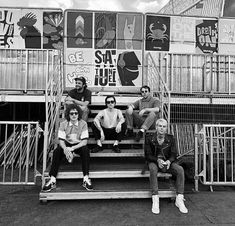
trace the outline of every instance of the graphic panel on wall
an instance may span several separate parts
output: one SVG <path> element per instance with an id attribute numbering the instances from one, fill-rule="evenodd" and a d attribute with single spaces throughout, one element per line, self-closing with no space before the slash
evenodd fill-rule
<path id="1" fill-rule="evenodd" d="M 118 69 L 119 80 L 122 86 L 141 86 L 142 78 L 142 66 L 141 62 L 142 60 L 142 51 L 119 51 L 117 63 L 117 71 Z"/>
<path id="2" fill-rule="evenodd" d="M 196 20 L 196 52 L 199 53 L 217 53 L 218 51 L 218 21 L 216 20 Z"/>
<path id="3" fill-rule="evenodd" d="M 59 11 L 55 12 L 43 12 L 43 48 L 46 49 L 62 49 L 63 47 L 63 17 L 62 12 L 57 12 Z"/>
<path id="4" fill-rule="evenodd" d="M 95 13 L 95 49 L 116 49 L 116 13 Z"/>
<path id="5" fill-rule="evenodd" d="M 120 84 L 118 80 L 117 79 L 116 57 L 116 50 L 112 49 L 111 50 L 105 49 L 101 49 L 99 50 L 95 50 L 95 56 L 94 60 L 95 64 L 95 75 L 94 86 L 119 86 Z"/>
<path id="6" fill-rule="evenodd" d="M 77 48 L 69 48 L 68 50 L 67 48 L 66 61 L 66 66 L 65 75 L 66 73 L 65 80 L 65 87 L 74 87 L 75 84 L 74 79 L 81 76 L 85 77 L 87 81 L 88 86 L 93 85 L 94 77 L 94 68 L 92 63 L 93 61 L 93 50 L 91 49 L 83 48 L 85 49 Z"/>
<path id="7" fill-rule="evenodd" d="M 117 34 L 117 49 L 138 50 L 142 49 L 143 31 L 142 33 L 143 27 L 143 15 L 141 14 L 130 14 L 118 13 L 118 22 L 117 29 L 118 27 Z"/>
<path id="8" fill-rule="evenodd" d="M 18 21 L 21 16 L 21 10 L 13 9 L 6 9 L 2 8 L 1 10 L 0 8 L 0 48 L 20 48 L 18 49 L 24 48 L 24 42 L 20 36 L 20 33 L 19 28 L 17 24 Z"/>
<path id="9" fill-rule="evenodd" d="M 75 48 L 77 47 L 82 48 L 92 48 L 93 34 L 92 35 L 93 23 L 93 14 L 90 12 L 77 11 L 75 12 L 68 12 L 67 15 L 67 47 L 70 48 Z"/>
<path id="10" fill-rule="evenodd" d="M 146 25 L 145 44 L 145 48 L 146 50 L 155 51 L 169 51 L 170 35 L 170 17 L 155 16 L 147 15 L 146 18 Z"/>
<path id="11" fill-rule="evenodd" d="M 20 35 L 22 39 L 23 39 L 25 44 L 25 48 L 30 48 L 41 49 L 42 47 L 42 38 L 43 30 L 42 25 L 43 27 L 42 16 L 42 11 L 34 9 L 29 9 L 25 10 L 22 10 L 21 12 L 21 16 L 18 21 L 17 23 L 18 27 L 19 30 L 20 28 Z"/>
<path id="12" fill-rule="evenodd" d="M 235 19 L 220 19 L 219 22 L 219 53 L 222 54 L 235 54 Z"/>
<path id="13" fill-rule="evenodd" d="M 170 37 L 170 52 L 183 53 L 194 53 L 195 51 L 195 18 L 187 17 L 181 17 L 177 16 L 179 17 L 171 17 L 171 27 L 170 32 L 171 30 Z"/>

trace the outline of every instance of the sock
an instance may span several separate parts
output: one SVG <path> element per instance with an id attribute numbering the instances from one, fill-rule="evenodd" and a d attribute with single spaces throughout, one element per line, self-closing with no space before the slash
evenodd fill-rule
<path id="1" fill-rule="evenodd" d="M 120 143 L 116 140 L 113 145 L 114 146 L 119 144 Z"/>
<path id="2" fill-rule="evenodd" d="M 97 140 L 97 145 L 101 147 L 102 147 L 102 144 L 100 140 Z"/>
<path id="3" fill-rule="evenodd" d="M 86 175 L 83 177 L 83 181 L 87 181 L 89 179 L 88 175 Z"/>
<path id="4" fill-rule="evenodd" d="M 53 176 L 51 176 L 50 179 L 51 182 L 56 183 L 56 178 Z"/>

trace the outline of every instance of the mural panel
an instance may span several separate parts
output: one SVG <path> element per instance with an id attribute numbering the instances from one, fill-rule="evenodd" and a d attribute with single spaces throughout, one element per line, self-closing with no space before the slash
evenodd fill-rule
<path id="1" fill-rule="evenodd" d="M 196 22 L 195 18 L 179 17 L 171 17 L 171 27 L 170 32 L 171 30 L 170 39 L 171 40 L 170 47 L 170 52 L 181 53 L 194 53 L 195 51 L 195 22 Z"/>
<path id="2" fill-rule="evenodd" d="M 220 19 L 219 22 L 219 53 L 222 54 L 235 54 L 235 19 Z"/>
<path id="3" fill-rule="evenodd" d="M 218 51 L 218 21 L 216 20 L 196 20 L 196 52 L 199 53 L 217 53 Z"/>
<path id="4" fill-rule="evenodd" d="M 154 16 L 147 15 L 146 20 L 145 49 L 145 50 L 154 51 L 169 51 L 170 37 L 170 17 Z"/>

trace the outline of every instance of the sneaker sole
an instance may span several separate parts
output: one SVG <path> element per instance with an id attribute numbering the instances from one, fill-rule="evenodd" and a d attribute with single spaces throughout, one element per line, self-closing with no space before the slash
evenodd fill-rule
<path id="1" fill-rule="evenodd" d="M 57 187 L 53 187 L 53 188 L 46 190 L 42 190 L 42 192 L 49 192 L 55 189 Z"/>
<path id="2" fill-rule="evenodd" d="M 82 184 L 82 188 L 83 186 L 86 190 L 91 191 L 93 190 L 93 188 L 91 189 L 88 188 Z"/>
<path id="3" fill-rule="evenodd" d="M 188 212 L 189 211 L 183 212 L 182 212 L 177 204 L 175 202 L 175 205 L 179 210 L 181 213 L 187 214 Z"/>

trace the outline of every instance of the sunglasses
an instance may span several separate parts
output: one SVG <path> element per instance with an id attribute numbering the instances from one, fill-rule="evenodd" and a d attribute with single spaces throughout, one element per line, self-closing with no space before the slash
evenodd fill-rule
<path id="1" fill-rule="evenodd" d="M 78 115 L 78 112 L 71 112 L 68 114 L 73 115 Z"/>
<path id="2" fill-rule="evenodd" d="M 113 101 L 106 101 L 107 104 L 114 104 L 116 102 L 112 100 Z"/>
<path id="3" fill-rule="evenodd" d="M 146 90 L 142 90 L 144 91 L 141 91 L 141 93 L 148 93 L 150 91 Z"/>

